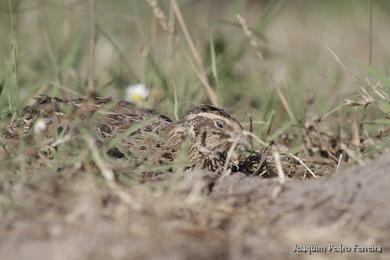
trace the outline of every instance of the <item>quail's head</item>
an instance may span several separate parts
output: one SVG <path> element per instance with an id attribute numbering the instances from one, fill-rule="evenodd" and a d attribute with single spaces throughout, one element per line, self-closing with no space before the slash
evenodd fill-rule
<path id="1" fill-rule="evenodd" d="M 229 149 L 234 145 L 234 155 L 239 155 L 248 145 L 248 139 L 243 132 L 243 128 L 238 120 L 233 115 L 222 109 L 207 105 L 201 105 L 193 109 L 186 115 L 184 120 L 188 127 L 192 141 L 192 145 L 190 153 L 190 159 L 196 168 L 205 168 L 211 170 L 219 170 L 224 165 Z"/>

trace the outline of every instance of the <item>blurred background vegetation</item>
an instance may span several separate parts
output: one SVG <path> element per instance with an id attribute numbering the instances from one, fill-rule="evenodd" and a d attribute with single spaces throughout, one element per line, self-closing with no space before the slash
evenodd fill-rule
<path id="1" fill-rule="evenodd" d="M 201 57 L 207 78 L 217 95 L 219 105 L 233 111 L 248 128 L 248 114 L 252 115 L 255 125 L 255 133 L 262 136 L 272 120 L 272 128 L 280 134 L 316 116 L 323 115 L 342 104 L 344 99 L 360 100 L 359 92 L 368 78 L 374 87 L 378 79 L 389 94 L 390 36 L 389 32 L 390 12 L 390 2 L 385 0 L 306 1 L 260 0 L 213 1 L 197 0 L 179 0 L 178 4 L 196 49 Z M 0 57 L 2 61 L 0 68 L 0 111 L 2 120 L 21 111 L 23 106 L 32 102 L 32 97 L 43 93 L 63 97 L 74 97 L 86 95 L 92 56 L 94 72 L 92 76 L 98 95 L 113 96 L 126 99 L 126 88 L 131 84 L 143 83 L 150 91 L 150 95 L 141 105 L 157 109 L 173 118 L 174 111 L 174 91 L 176 86 L 180 117 L 190 105 L 210 102 L 198 76 L 199 68 L 174 13 L 171 1 L 113 0 L 0 0 Z M 360 121 L 369 119 L 373 131 L 379 131 L 389 123 L 382 120 L 390 108 L 380 100 L 376 105 L 362 106 L 358 110 Z M 347 126 L 354 107 L 344 107 L 336 111 L 334 123 Z M 94 52 L 91 53 L 91 35 L 95 33 Z"/>

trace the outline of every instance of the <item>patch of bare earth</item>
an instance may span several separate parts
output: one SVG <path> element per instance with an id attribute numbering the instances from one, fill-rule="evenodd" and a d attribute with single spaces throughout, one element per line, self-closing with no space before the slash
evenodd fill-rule
<path id="1" fill-rule="evenodd" d="M 390 242 L 390 205 L 388 201 L 390 194 L 390 155 L 386 154 L 373 161 L 323 179 L 289 180 L 281 186 L 275 179 L 263 179 L 238 173 L 233 175 L 220 178 L 211 174 L 198 172 L 184 176 L 171 176 L 166 180 L 130 186 L 130 193 L 138 206 L 122 202 L 103 184 L 89 174 L 70 174 L 71 177 L 54 177 L 50 175 L 37 185 L 13 185 L 10 191 L 14 200 L 19 202 L 15 209 L 0 216 L 0 259 L 51 259 L 231 259 L 289 259 L 314 257 L 303 253 L 292 253 L 296 245 L 327 244 L 360 245 L 381 245 L 383 253 L 313 253 L 318 257 L 333 257 L 339 259 L 389 259 Z"/>

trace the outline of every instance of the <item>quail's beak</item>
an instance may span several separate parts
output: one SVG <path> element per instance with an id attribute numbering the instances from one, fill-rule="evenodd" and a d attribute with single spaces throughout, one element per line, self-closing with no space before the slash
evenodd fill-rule
<path id="1" fill-rule="evenodd" d="M 241 135 L 236 136 L 230 139 L 231 143 L 236 145 L 236 150 L 240 150 L 245 151 L 251 148 L 251 144 L 249 136 L 241 134 Z"/>
<path id="2" fill-rule="evenodd" d="M 251 145 L 250 137 L 247 135 L 240 135 L 239 139 L 237 144 L 243 147 L 245 149 L 243 150 L 247 150 L 251 149 L 252 143 Z"/>
<path id="3" fill-rule="evenodd" d="M 242 159 L 243 153 L 251 148 L 251 143 L 249 137 L 246 135 L 239 135 L 236 140 L 235 138 L 236 146 L 232 155 L 232 158 L 231 158 L 233 162 L 237 163 Z"/>

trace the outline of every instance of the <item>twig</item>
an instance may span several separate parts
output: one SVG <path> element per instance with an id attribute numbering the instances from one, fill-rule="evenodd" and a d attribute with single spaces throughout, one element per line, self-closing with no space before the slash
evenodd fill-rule
<path id="1" fill-rule="evenodd" d="M 259 143 L 264 146 L 267 147 L 269 146 L 266 142 L 262 140 L 254 134 L 250 132 L 244 130 L 243 133 L 243 134 L 251 137 Z"/>
<path id="2" fill-rule="evenodd" d="M 341 143 L 340 147 L 343 151 L 347 152 L 346 153 L 349 157 L 360 165 L 364 165 L 364 160 L 352 150 L 349 148 L 343 143 Z"/>
<path id="3" fill-rule="evenodd" d="M 174 114 L 175 120 L 179 120 L 178 113 L 178 104 L 177 89 L 176 85 L 174 81 L 175 80 L 170 81 L 172 82 L 173 91 L 174 99 Z"/>
<path id="4" fill-rule="evenodd" d="M 171 4 L 170 3 L 169 8 L 168 21 L 168 25 L 170 29 L 170 31 L 167 36 L 167 45 L 166 52 L 168 59 L 168 70 L 171 75 L 173 73 L 174 57 L 175 51 L 174 53 L 175 39 L 174 35 L 175 29 L 175 15 Z"/>
<path id="5" fill-rule="evenodd" d="M 95 9 L 96 7 L 95 0 L 89 0 L 90 17 L 90 29 L 89 27 L 90 33 L 90 58 L 89 69 L 88 86 L 88 90 L 87 88 L 88 95 L 92 95 L 91 96 L 95 94 L 95 68 L 96 56 L 95 58 L 96 50 L 96 24 Z"/>
<path id="6" fill-rule="evenodd" d="M 285 173 L 284 173 L 280 157 L 280 155 L 275 147 L 272 147 L 272 155 L 275 161 L 277 171 L 278 175 L 278 180 L 280 185 L 284 184 L 285 180 L 286 180 Z"/>
<path id="7" fill-rule="evenodd" d="M 262 173 L 259 173 L 264 164 L 267 160 L 268 155 L 269 151 L 269 148 L 267 147 L 265 148 L 264 148 L 262 152 L 261 157 L 259 164 L 254 172 L 256 176 L 257 175 L 261 176 L 267 171 L 263 171 Z"/>
<path id="8" fill-rule="evenodd" d="M 112 191 L 116 195 L 124 202 L 129 205 L 135 210 L 138 211 L 142 210 L 142 205 L 136 201 L 131 195 L 120 188 L 115 181 L 113 172 L 106 164 L 100 155 L 99 150 L 96 145 L 94 141 L 90 136 L 86 134 L 85 139 L 92 155 L 93 159 L 100 171 L 108 186 Z"/>
<path id="9" fill-rule="evenodd" d="M 372 47 L 373 29 L 373 2 L 374 1 L 370 0 L 369 5 L 369 64 L 371 67 L 372 63 L 372 51 L 373 51 Z"/>
<path id="10" fill-rule="evenodd" d="M 304 166 L 304 169 L 305 167 L 308 172 L 309 170 L 309 172 L 314 178 L 318 178 L 317 177 L 313 171 L 298 157 L 290 153 L 287 154 L 296 160 L 303 166 Z"/>
<path id="11" fill-rule="evenodd" d="M 66 135 L 57 139 L 52 143 L 51 142 L 50 147 L 54 148 L 69 141 L 71 138 L 72 137 L 71 134 L 67 134 L 69 135 Z"/>
<path id="12" fill-rule="evenodd" d="M 344 103 L 340 105 L 335 108 L 329 112 L 328 112 L 319 118 L 321 119 L 321 120 L 327 117 L 337 111 L 342 108 L 342 107 L 347 105 L 348 104 Z"/>
<path id="13" fill-rule="evenodd" d="M 12 117 L 8 125 L 7 126 L 8 128 L 12 126 L 14 124 L 14 120 L 15 122 L 17 118 L 16 115 L 16 113 L 14 113 L 13 112 Z"/>
<path id="14" fill-rule="evenodd" d="M 266 124 L 266 122 L 261 120 L 252 120 L 252 124 L 255 125 L 262 125 Z M 249 121 L 245 121 L 241 123 L 243 124 L 242 125 L 245 127 L 248 127 L 246 126 L 250 127 L 250 123 Z"/>
<path id="15" fill-rule="evenodd" d="M 67 92 L 73 95 L 74 96 L 80 97 L 84 96 L 80 93 L 72 89 L 67 86 L 61 84 L 55 81 L 50 81 L 48 85 L 44 89 L 39 91 L 36 96 L 37 96 L 44 93 L 44 92 L 49 86 L 49 85 L 51 86 L 59 89 L 62 90 L 62 93 L 65 93 L 65 97 Z M 35 100 L 32 96 L 31 100 Z"/>
<path id="16" fill-rule="evenodd" d="M 346 67 L 341 61 L 334 51 L 329 47 L 327 43 L 324 44 L 324 45 L 331 54 L 335 59 L 339 65 L 344 69 L 342 70 L 346 70 L 347 69 Z"/>
<path id="17" fill-rule="evenodd" d="M 336 169 L 336 173 L 340 172 L 339 171 L 339 167 L 340 168 L 343 156 L 344 153 L 342 152 L 339 157 L 338 163 Z"/>
<path id="18" fill-rule="evenodd" d="M 351 144 L 355 147 L 359 147 L 360 145 L 360 136 L 358 122 L 357 117 L 357 115 L 358 117 L 356 108 L 353 108 L 352 117 L 351 127 L 352 133 L 352 137 Z"/>
<path id="19" fill-rule="evenodd" d="M 277 86 L 276 89 L 278 95 L 284 107 L 290 118 L 292 122 L 297 123 L 297 122 L 296 118 L 291 109 L 288 103 L 287 99 L 284 94 L 280 89 L 281 88 Z M 283 83 L 286 88 L 288 86 L 285 78 L 283 76 Z"/>
<path id="20" fill-rule="evenodd" d="M 69 50 L 70 45 L 71 41 L 71 10 L 68 6 L 71 4 L 70 0 L 65 0 L 64 3 L 65 3 L 65 7 L 63 23 L 63 29 L 62 27 L 63 35 L 63 46 L 62 50 L 64 56 Z"/>
<path id="21" fill-rule="evenodd" d="M 4 143 L 0 142 L 0 146 L 4 151 L 7 155 L 8 157 L 10 155 L 9 151 L 7 149 L 6 145 Z"/>
<path id="22" fill-rule="evenodd" d="M 223 175 L 225 176 L 230 175 L 231 171 L 228 171 L 228 167 L 230 162 L 230 160 L 237 145 L 239 140 L 239 137 L 236 137 L 229 149 L 227 155 L 224 166 L 223 171 Z"/>
<path id="23" fill-rule="evenodd" d="M 389 96 L 385 93 L 380 92 L 378 89 L 380 89 L 381 86 L 381 82 L 378 80 L 376 84 L 375 85 L 375 86 L 372 85 L 368 78 L 366 78 L 367 83 L 369 86 L 374 92 L 374 93 L 382 99 L 388 102 L 390 102 L 390 100 Z"/>
<path id="24" fill-rule="evenodd" d="M 251 114 L 248 114 L 249 120 L 249 132 L 252 133 L 253 133 L 253 119 Z M 250 144 L 252 151 L 254 148 L 253 142 L 253 138 L 251 135 L 249 139 Z"/>
<path id="25" fill-rule="evenodd" d="M 256 53 L 257 57 L 261 60 L 265 59 L 259 49 L 258 39 L 253 33 L 251 29 L 249 29 L 249 28 L 246 21 L 242 16 L 238 14 L 236 17 L 243 30 L 245 34 L 249 39 L 250 40 L 250 44 L 256 49 Z"/>
<path id="26" fill-rule="evenodd" d="M 17 44 L 15 36 L 14 28 L 13 13 L 12 7 L 11 0 L 8 0 L 10 16 L 11 36 L 11 48 L 13 59 L 14 65 L 13 63 L 14 76 L 13 78 L 14 82 L 15 94 L 12 101 L 16 101 L 16 113 L 20 113 L 20 101 L 18 85 L 18 74 L 17 53 Z M 11 113 L 12 111 L 10 97 L 8 97 L 9 105 Z"/>
<path id="27" fill-rule="evenodd" d="M 275 113 L 272 113 L 271 116 L 270 120 L 267 119 L 267 124 L 268 124 L 267 128 L 265 132 L 266 133 L 265 138 L 267 139 L 269 136 L 270 135 L 274 120 L 275 116 Z M 268 123 L 269 121 L 269 125 Z"/>
<path id="28" fill-rule="evenodd" d="M 185 38 L 197 65 L 199 72 L 198 76 L 202 83 L 211 103 L 216 106 L 218 106 L 218 100 L 217 96 L 210 85 L 208 81 L 206 72 L 202 63 L 202 60 L 197 50 L 196 49 L 192 39 L 190 35 L 183 17 L 176 0 L 171 0 L 172 7 L 174 11 L 181 28 L 184 34 Z"/>
<path id="29" fill-rule="evenodd" d="M 299 125 L 302 123 L 299 123 L 297 119 L 289 105 L 287 99 L 282 91 L 281 91 L 279 86 L 276 86 L 276 90 L 279 97 L 292 122 L 297 125 Z M 300 138 L 303 143 L 304 138 L 304 134 L 297 128 L 295 130 Z M 285 77 L 283 75 L 283 79 L 282 81 L 285 88 L 289 87 L 288 86 L 287 82 Z M 307 148 L 305 147 L 307 146 L 303 146 L 303 149 L 306 155 L 310 154 L 309 153 Z"/>
<path id="30" fill-rule="evenodd" d="M 342 63 L 340 59 L 334 51 L 325 43 L 324 45 L 326 48 L 334 58 L 339 65 L 341 66 L 343 70 L 350 74 L 351 78 L 356 82 L 359 84 L 364 84 L 364 82 L 356 77 L 353 73 L 348 70 L 346 66 Z"/>
<path id="31" fill-rule="evenodd" d="M 154 16 L 155 16 L 163 30 L 167 32 L 172 33 L 173 31 L 168 22 L 165 14 L 161 9 L 159 6 L 157 1 L 155 0 L 146 0 L 146 1 L 152 9 L 153 11 Z"/>

